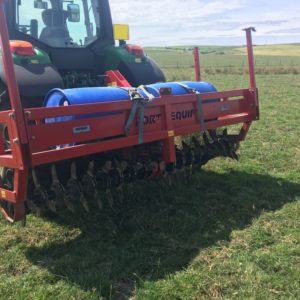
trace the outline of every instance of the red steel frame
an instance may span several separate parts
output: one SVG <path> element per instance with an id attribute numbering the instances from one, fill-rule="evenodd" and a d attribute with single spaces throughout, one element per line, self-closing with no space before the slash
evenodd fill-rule
<path id="1" fill-rule="evenodd" d="M 195 80 L 197 81 L 201 81 L 201 76 L 200 63 L 199 48 L 197 47 L 196 46 L 193 50 L 194 61 L 195 71 Z"/>
<path id="2" fill-rule="evenodd" d="M 130 147 L 138 144 L 138 113 L 131 127 L 129 133 L 125 134 L 125 125 L 132 107 L 132 101 L 91 104 L 62 107 L 23 109 L 21 102 L 12 59 L 4 9 L 4 0 L 0 0 L 0 43 L 12 110 L 0 112 L 0 123 L 7 124 L 11 146 L 11 152 L 5 151 L 3 137 L 0 135 L 0 166 L 14 169 L 14 191 L 0 189 L 0 198 L 14 204 L 14 219 L 10 218 L 3 209 L 3 212 L 8 220 L 13 221 L 22 220 L 25 216 L 24 203 L 26 199 L 29 168 L 41 165 L 91 154 Z M 200 128 L 200 122 L 198 114 L 197 95 L 173 96 L 162 91 L 160 96 L 145 109 L 144 143 L 159 141 L 164 141 L 163 157 L 166 162 L 175 162 L 176 158 L 174 144 L 175 136 L 190 134 L 195 132 L 234 124 L 243 123 L 240 135 L 241 141 L 245 138 L 252 121 L 258 119 L 258 102 L 254 71 L 251 32 L 252 28 L 246 29 L 249 66 L 250 88 L 222 92 L 206 93 L 201 95 L 205 128 Z M 48 118 L 95 114 L 95 112 L 117 112 L 113 115 L 97 117 L 97 116 L 78 119 L 61 123 L 47 123 L 42 121 Z M 87 126 L 91 129 L 87 132 L 74 133 L 72 129 Z M 198 59 L 196 70 L 200 80 L 200 64 Z M 67 144 L 75 145 L 58 149 L 54 146 Z M 220 99 L 220 102 L 207 103 L 207 100 Z M 179 113 L 179 119 L 175 116 Z M 189 114 L 188 118 L 183 116 Z"/>

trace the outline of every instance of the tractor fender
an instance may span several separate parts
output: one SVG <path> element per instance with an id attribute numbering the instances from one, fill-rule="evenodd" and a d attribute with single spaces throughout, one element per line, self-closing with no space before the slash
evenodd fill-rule
<path id="1" fill-rule="evenodd" d="M 24 107 L 38 106 L 42 106 L 43 100 L 48 91 L 54 88 L 63 88 L 63 81 L 60 75 L 57 71 L 52 64 L 32 64 L 20 65 L 14 64 L 16 77 L 21 97 Z M 2 60 L 0 60 L 0 90 L 6 89 L 7 83 L 7 79 L 5 75 L 4 68 Z M 41 99 L 40 103 L 30 103 L 30 100 L 26 101 L 23 101 L 26 98 L 31 99 Z M 3 107 L 9 107 L 9 103 L 5 103 Z M 8 95 L 3 98 L 8 101 Z M 1 106 L 0 110 L 4 110 Z"/>
<path id="2" fill-rule="evenodd" d="M 166 80 L 165 76 L 159 66 L 149 57 L 144 57 L 139 63 L 122 60 L 117 68 L 132 86 L 136 86 L 156 83 L 161 82 L 165 82 Z"/>

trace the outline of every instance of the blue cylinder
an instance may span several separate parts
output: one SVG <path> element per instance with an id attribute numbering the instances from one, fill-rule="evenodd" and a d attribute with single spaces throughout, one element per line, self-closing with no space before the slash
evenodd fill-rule
<path id="1" fill-rule="evenodd" d="M 62 90 L 60 89 L 54 89 L 49 92 L 44 101 L 44 106 L 49 107 L 54 107 L 71 105 L 82 104 L 103 103 L 119 101 L 127 101 L 131 99 L 128 93 L 129 88 L 109 87 L 95 87 L 93 88 L 79 88 Z M 160 88 L 171 88 L 174 96 L 190 94 L 193 92 L 188 89 L 191 88 L 201 93 L 211 92 L 215 92 L 216 88 L 212 84 L 205 82 L 171 82 L 167 83 L 158 83 L 144 86 L 146 90 L 155 97 L 159 97 L 159 92 Z M 80 116 L 70 116 L 55 118 L 49 118 L 45 121 L 48 123 L 53 122 L 60 122 L 87 117 L 116 114 L 119 112 L 112 112 L 110 113 L 99 113 L 87 116 L 86 115 Z M 146 97 L 143 91 L 141 89 L 140 94 Z"/>
<path id="2" fill-rule="evenodd" d="M 44 102 L 44 106 L 49 107 L 53 107 L 73 105 L 80 104 L 87 104 L 100 103 L 120 101 L 126 101 L 131 100 L 127 90 L 122 88 L 112 87 L 96 87 L 94 88 L 86 88 L 64 89 L 66 90 L 58 89 L 54 89 L 49 92 L 46 97 Z M 66 117 L 50 118 L 46 119 L 46 123 L 66 121 L 76 119 L 87 117 L 88 116 L 64 116 Z M 110 115 L 116 113 L 97 113 L 99 114 L 89 115 L 89 117 L 105 115 Z"/>
<path id="3" fill-rule="evenodd" d="M 172 95 L 176 95 L 174 96 L 180 95 L 191 94 L 191 91 L 188 90 L 188 88 L 191 88 L 201 93 L 212 92 L 213 92 L 217 91 L 215 87 L 211 84 L 206 82 L 170 82 L 166 83 L 161 83 L 153 84 L 145 86 L 148 91 L 156 97 L 160 96 L 159 95 L 159 89 L 162 88 L 171 88 L 172 90 Z"/>

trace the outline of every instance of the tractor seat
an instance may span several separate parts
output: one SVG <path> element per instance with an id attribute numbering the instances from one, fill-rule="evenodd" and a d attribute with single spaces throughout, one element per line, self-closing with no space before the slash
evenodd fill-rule
<path id="1" fill-rule="evenodd" d="M 42 31 L 39 39 L 43 42 L 51 46 L 56 47 L 65 47 L 69 44 L 71 39 L 68 31 L 66 22 L 70 12 L 63 10 L 47 9 L 42 12 L 42 18 L 44 23 L 46 27 Z"/>

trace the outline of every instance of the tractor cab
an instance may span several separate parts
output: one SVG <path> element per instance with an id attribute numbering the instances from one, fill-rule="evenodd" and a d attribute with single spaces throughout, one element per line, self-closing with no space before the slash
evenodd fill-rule
<path id="1" fill-rule="evenodd" d="M 81 48 L 89 45 L 101 37 L 100 23 L 101 17 L 99 4 L 97 0 L 77 0 L 71 1 L 57 0 L 45 1 L 39 0 L 31 1 L 17 0 L 15 9 L 16 9 L 15 27 L 19 32 L 43 43 L 48 46 L 56 48 Z"/>
<path id="2" fill-rule="evenodd" d="M 165 81 L 164 75 L 155 62 L 145 55 L 142 47 L 129 45 L 123 40 L 116 46 L 114 31 L 109 2 L 109 0 L 5 0 L 5 9 L 14 64 L 22 101 L 24 107 L 32 107 L 41 106 L 46 95 L 52 88 L 71 88 L 104 86 L 107 84 L 106 77 L 106 72 L 112 70 L 118 70 L 127 80 L 133 86 Z M 4 67 L 0 58 L 0 95 L 4 94 L 7 84 L 4 73 Z M 9 108 L 7 99 L 3 95 L 1 99 L 3 109 Z"/>

